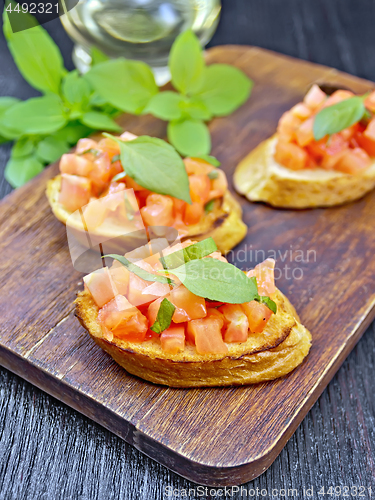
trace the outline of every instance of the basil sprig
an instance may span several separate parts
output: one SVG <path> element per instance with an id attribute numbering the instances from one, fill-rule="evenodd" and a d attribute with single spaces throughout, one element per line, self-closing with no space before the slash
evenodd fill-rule
<path id="1" fill-rule="evenodd" d="M 277 309 L 276 303 L 268 297 L 261 297 L 258 292 L 257 283 L 255 276 L 250 278 L 243 272 L 231 264 L 210 258 L 205 258 L 189 261 L 178 268 L 171 271 L 193 294 L 214 301 L 236 304 L 240 304 L 254 300 L 265 304 L 272 312 L 276 313 Z"/>
<path id="2" fill-rule="evenodd" d="M 116 141 L 120 146 L 120 155 L 121 163 L 127 174 L 140 185 L 149 190 L 160 194 L 169 195 L 187 202 L 191 204 L 188 176 L 182 159 L 172 146 L 160 139 L 147 136 L 142 136 L 130 141 L 123 141 L 109 134 L 103 134 Z"/>
<path id="3" fill-rule="evenodd" d="M 103 258 L 109 257 L 115 259 L 127 268 L 131 272 L 146 281 L 157 282 L 164 284 L 172 283 L 169 278 L 163 276 L 152 274 L 136 265 L 131 262 L 123 256 L 116 254 L 109 254 L 102 257 Z"/>
<path id="4" fill-rule="evenodd" d="M 200 259 L 216 251 L 217 251 L 217 246 L 213 239 L 210 237 L 177 251 L 170 254 L 166 255 L 159 259 L 162 263 L 165 269 L 174 269 L 192 260 Z"/>
<path id="5" fill-rule="evenodd" d="M 318 141 L 327 135 L 331 135 L 342 131 L 360 121 L 366 115 L 366 110 L 364 102 L 367 94 L 364 96 L 357 96 L 351 97 L 331 106 L 329 106 L 323 109 L 316 115 L 313 126 L 314 139 Z"/>
<path id="6" fill-rule="evenodd" d="M 168 299 L 164 298 L 161 302 L 160 305 L 155 322 L 150 328 L 153 331 L 158 334 L 160 334 L 170 326 L 174 312 L 176 308 Z"/>
<path id="7" fill-rule="evenodd" d="M 211 148 L 211 137 L 205 122 L 216 116 L 221 116 L 231 113 L 247 99 L 251 92 L 252 82 L 243 72 L 229 65 L 217 64 L 206 67 L 199 40 L 190 29 L 175 39 L 170 55 L 169 64 L 172 77 L 172 83 L 177 91 L 159 92 L 151 68 L 143 62 L 123 59 L 109 59 L 97 49 L 92 49 L 92 68 L 82 77 L 76 70 L 69 72 L 64 68 L 62 55 L 57 45 L 31 14 L 17 10 L 17 21 L 22 24 L 24 30 L 13 33 L 6 9 L 10 4 L 13 11 L 16 5 L 12 0 L 6 0 L 3 16 L 3 30 L 9 49 L 20 72 L 27 82 L 45 95 L 23 102 L 7 97 L 0 98 L 0 142 L 16 141 L 5 171 L 5 177 L 13 187 L 19 187 L 40 172 L 46 164 L 57 160 L 81 138 L 96 130 L 121 131 L 114 119 L 123 111 L 135 114 L 149 113 L 168 122 L 168 140 L 183 155 L 203 158 L 217 166 L 217 160 L 209 156 Z M 186 201 L 189 197 L 185 188 L 179 196 Z M 26 140 L 28 147 L 23 147 Z"/>

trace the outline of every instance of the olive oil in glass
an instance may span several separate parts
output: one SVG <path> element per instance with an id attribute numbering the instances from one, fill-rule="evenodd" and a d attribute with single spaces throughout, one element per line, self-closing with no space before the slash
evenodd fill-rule
<path id="1" fill-rule="evenodd" d="M 95 46 L 110 57 L 122 57 L 144 61 L 152 67 L 159 85 L 168 81 L 170 75 L 167 66 L 170 49 L 176 37 L 182 32 L 190 28 L 195 32 L 203 46 L 210 40 L 217 26 L 221 9 L 220 0 L 80 0 L 76 6 L 70 9 L 72 0 L 65 0 L 67 11 L 61 18 L 64 27 L 75 43 L 73 58 L 75 65 L 82 73 L 89 69 L 91 61 L 90 52 L 91 47 Z"/>

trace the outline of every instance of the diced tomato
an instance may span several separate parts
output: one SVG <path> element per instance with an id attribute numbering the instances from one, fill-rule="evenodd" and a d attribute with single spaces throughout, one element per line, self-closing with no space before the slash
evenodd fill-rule
<path id="1" fill-rule="evenodd" d="M 218 174 L 217 178 L 211 180 L 211 187 L 208 198 L 210 200 L 222 197 L 225 193 L 228 187 L 228 184 L 225 172 L 219 169 L 214 170 Z"/>
<path id="2" fill-rule="evenodd" d="M 299 103 L 292 108 L 291 108 L 290 112 L 295 116 L 300 119 L 304 120 L 308 118 L 312 115 L 312 111 L 308 106 L 303 103 Z"/>
<path id="3" fill-rule="evenodd" d="M 118 296 L 118 291 L 110 273 L 108 267 L 104 267 L 93 272 L 83 278 L 85 285 L 89 291 L 98 307 L 103 307 L 107 303 L 113 299 L 117 294 Z"/>
<path id="4" fill-rule="evenodd" d="M 371 111 L 373 113 L 375 113 L 375 91 L 374 91 L 369 95 L 368 95 L 365 101 L 365 105 L 367 109 Z"/>
<path id="5" fill-rule="evenodd" d="M 120 138 L 124 141 L 130 141 L 136 139 L 138 136 L 134 134 L 127 131 L 124 131 L 120 136 Z"/>
<path id="6" fill-rule="evenodd" d="M 275 161 L 293 170 L 300 170 L 306 168 L 308 161 L 308 157 L 307 152 L 296 144 L 278 141 L 276 145 L 275 156 Z"/>
<path id="7" fill-rule="evenodd" d="M 125 177 L 125 181 L 127 188 L 132 189 L 134 189 L 134 191 L 141 191 L 145 190 L 145 188 L 136 183 L 131 177 L 127 176 Z"/>
<path id="8" fill-rule="evenodd" d="M 204 205 L 208 200 L 211 185 L 210 184 L 210 180 L 206 174 L 198 175 L 194 174 L 189 176 L 190 195 L 193 202 L 198 202 Z"/>
<path id="9" fill-rule="evenodd" d="M 111 165 L 109 157 L 107 153 L 100 153 L 93 161 L 93 167 L 87 176 L 92 180 L 93 190 L 94 194 L 99 195 L 103 192 L 107 185 L 111 177 Z"/>
<path id="10" fill-rule="evenodd" d="M 366 138 L 371 140 L 374 141 L 375 141 L 375 118 L 372 118 L 372 119 L 367 126 L 363 134 Z"/>
<path id="11" fill-rule="evenodd" d="M 117 261 L 114 261 L 113 264 L 109 270 L 111 276 L 114 284 L 120 295 L 128 295 L 128 289 L 130 277 L 130 272 L 122 264 Z"/>
<path id="12" fill-rule="evenodd" d="M 89 179 L 73 175 L 63 173 L 61 176 L 61 186 L 58 200 L 65 208 L 71 212 L 75 211 L 89 203 L 91 196 L 91 183 Z"/>
<path id="13" fill-rule="evenodd" d="M 193 204 L 186 204 L 183 220 L 186 225 L 190 225 L 197 224 L 201 219 L 204 214 L 204 207 L 202 203 L 196 202 L 191 203 Z"/>
<path id="14" fill-rule="evenodd" d="M 176 323 L 180 323 L 205 317 L 207 314 L 205 299 L 195 295 L 187 289 L 183 284 L 171 290 L 169 300 L 175 305 L 176 309 L 173 316 L 173 321 Z"/>
<path id="15" fill-rule="evenodd" d="M 173 202 L 170 197 L 158 194 L 151 194 L 147 196 L 146 202 L 146 206 L 141 209 L 141 214 L 144 221 L 147 226 L 171 226 L 173 221 Z"/>
<path id="16" fill-rule="evenodd" d="M 148 327 L 148 323 L 147 319 L 136 307 L 132 306 L 126 298 L 121 295 L 117 295 L 114 299 L 109 302 L 99 311 L 98 320 L 102 327 L 108 329 L 115 336 L 123 340 L 138 342 L 142 342 L 144 340 Z"/>
<path id="17" fill-rule="evenodd" d="M 185 329 L 184 325 L 172 325 L 167 329 L 162 332 L 160 336 L 161 347 L 164 352 L 171 354 L 176 354 L 184 351 L 185 345 Z"/>
<path id="18" fill-rule="evenodd" d="M 325 103 L 324 102 L 323 108 L 333 105 L 348 99 L 354 96 L 354 95 L 351 91 L 345 90 L 337 90 L 330 96 L 328 98 Z"/>
<path id="19" fill-rule="evenodd" d="M 306 148 L 309 153 L 315 160 L 320 165 L 326 157 L 333 157 L 339 153 L 346 151 L 348 147 L 348 141 L 344 140 L 344 139 L 340 133 L 334 134 L 328 139 L 325 137 L 318 141 L 314 141 L 309 144 Z M 326 159 L 329 161 L 329 158 Z"/>
<path id="20" fill-rule="evenodd" d="M 364 135 L 364 134 L 359 133 L 354 136 L 354 137 L 352 142 L 354 146 L 355 147 L 359 147 L 365 150 L 369 156 L 374 157 L 375 157 L 375 140 L 373 140 Z"/>
<path id="21" fill-rule="evenodd" d="M 305 96 L 303 101 L 305 105 L 309 107 L 310 109 L 315 110 L 322 105 L 325 101 L 327 97 L 325 93 L 325 92 L 322 91 L 318 85 L 314 84 Z"/>
<path id="22" fill-rule="evenodd" d="M 135 274 L 130 272 L 129 283 L 129 289 L 127 297 L 131 304 L 138 306 L 143 304 L 147 304 L 159 297 L 158 296 L 145 292 L 145 290 L 151 283 L 148 281 L 144 280 Z M 153 272 L 153 268 L 148 264 L 143 261 L 138 261 L 134 263 L 140 267 L 151 273 Z"/>
<path id="23" fill-rule="evenodd" d="M 335 168 L 341 172 L 351 174 L 355 174 L 370 166 L 371 160 L 368 154 L 361 148 L 355 148 L 353 149 L 348 149 L 336 165 Z"/>
<path id="24" fill-rule="evenodd" d="M 112 139 L 108 138 L 103 138 L 98 142 L 98 146 L 97 146 L 102 152 L 107 153 L 111 161 L 115 155 L 119 155 L 120 153 L 120 147 L 118 143 Z"/>
<path id="25" fill-rule="evenodd" d="M 269 258 L 263 262 L 257 265 L 254 269 L 249 271 L 246 273 L 249 278 L 255 276 L 257 280 L 259 294 L 263 296 L 268 296 L 273 294 L 276 290 L 274 278 L 275 259 Z"/>
<path id="26" fill-rule="evenodd" d="M 281 117 L 278 124 L 277 132 L 282 135 L 285 134 L 289 136 L 293 137 L 296 130 L 301 126 L 302 120 L 290 112 L 292 111 L 286 111 Z"/>
<path id="27" fill-rule="evenodd" d="M 312 118 L 309 118 L 301 124 L 299 128 L 295 131 L 296 140 L 299 146 L 303 147 L 305 146 L 314 140 L 313 126 L 314 124 L 314 117 L 310 117 Z"/>
<path id="28" fill-rule="evenodd" d="M 244 342 L 248 339 L 248 334 L 249 324 L 248 319 L 240 305 L 230 304 L 226 304 L 219 308 L 219 311 L 224 315 L 225 323 L 224 342 Z"/>
<path id="29" fill-rule="evenodd" d="M 186 158 L 182 161 L 184 161 L 185 167 L 188 174 L 188 175 L 195 174 L 200 175 L 207 174 L 214 169 L 214 167 L 208 163 L 203 160 L 195 158 Z"/>
<path id="30" fill-rule="evenodd" d="M 79 139 L 76 147 L 75 152 L 78 156 L 79 155 L 91 149 L 98 149 L 98 143 L 95 141 L 89 138 L 81 138 L 83 139 Z"/>
<path id="31" fill-rule="evenodd" d="M 251 301 L 241 305 L 248 319 L 250 331 L 253 333 L 259 333 L 263 331 L 273 312 L 264 304 L 259 303 L 256 301 Z"/>
<path id="32" fill-rule="evenodd" d="M 93 168 L 92 162 L 83 156 L 79 156 L 75 154 L 63 154 L 60 160 L 59 168 L 61 173 L 83 176 L 87 176 Z"/>
<path id="33" fill-rule="evenodd" d="M 225 354 L 228 352 L 228 348 L 224 342 L 221 331 L 224 321 L 219 315 L 221 314 L 215 309 L 209 309 L 208 312 L 207 317 L 190 321 L 187 326 L 187 332 L 189 340 L 195 344 L 197 352 L 200 354 Z"/>

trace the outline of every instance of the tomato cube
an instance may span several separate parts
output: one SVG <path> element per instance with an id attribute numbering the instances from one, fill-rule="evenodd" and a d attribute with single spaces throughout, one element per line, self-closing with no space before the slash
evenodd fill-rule
<path id="1" fill-rule="evenodd" d="M 219 315 L 220 313 L 215 310 L 209 310 L 206 318 L 193 320 L 188 323 L 187 330 L 189 340 L 195 342 L 196 349 L 199 354 L 225 354 L 229 351 L 227 345 L 224 343 L 221 331 L 224 321 Z"/>
<path id="2" fill-rule="evenodd" d="M 164 352 L 171 354 L 176 354 L 184 351 L 185 345 L 185 329 L 183 325 L 178 326 L 174 325 L 168 328 L 161 333 L 160 337 L 161 347 Z"/>
<path id="3" fill-rule="evenodd" d="M 256 301 L 251 301 L 241 305 L 248 319 L 250 331 L 253 333 L 261 333 L 264 329 L 272 314 L 273 314 L 271 310 L 264 304 L 259 303 Z"/>
<path id="4" fill-rule="evenodd" d="M 118 295 L 118 291 L 110 273 L 108 267 L 104 267 L 93 272 L 83 278 L 85 286 L 86 286 L 99 308 L 103 306 L 110 301 L 117 295 Z"/>
<path id="5" fill-rule="evenodd" d="M 249 323 L 247 317 L 244 312 L 240 305 L 236 304 L 225 304 L 218 309 L 224 316 L 225 331 L 224 332 L 224 342 L 244 342 L 248 339 L 249 327 Z"/>
<path id="6" fill-rule="evenodd" d="M 63 173 L 61 176 L 61 186 L 58 200 L 68 211 L 73 212 L 81 208 L 85 205 L 89 203 L 91 195 L 91 182 L 86 178 Z"/>

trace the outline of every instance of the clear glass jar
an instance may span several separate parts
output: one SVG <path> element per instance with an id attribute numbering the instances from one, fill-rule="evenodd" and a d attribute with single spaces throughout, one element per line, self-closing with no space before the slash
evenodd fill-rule
<path id="1" fill-rule="evenodd" d="M 144 61 L 153 68 L 159 85 L 169 80 L 167 65 L 169 52 L 174 40 L 179 34 L 187 29 L 192 28 L 203 46 L 210 40 L 217 26 L 220 14 L 221 6 L 220 0 L 80 0 L 78 4 L 69 10 L 75 0 L 64 0 L 68 11 L 61 18 L 64 28 L 75 43 L 73 58 L 76 67 L 82 72 L 88 71 L 91 61 L 90 48 L 94 45 L 110 57 L 122 57 Z"/>

